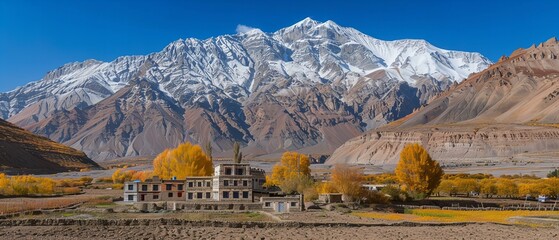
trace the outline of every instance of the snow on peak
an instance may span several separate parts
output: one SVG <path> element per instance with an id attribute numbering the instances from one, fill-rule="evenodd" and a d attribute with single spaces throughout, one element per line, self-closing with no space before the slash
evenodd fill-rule
<path id="1" fill-rule="evenodd" d="M 306 17 L 306 18 L 298 22 L 291 26 L 292 27 L 307 27 L 314 26 L 320 23 L 320 22 L 317 21 L 310 18 L 311 17 Z"/>
<path id="2" fill-rule="evenodd" d="M 225 35 L 203 40 L 192 38 L 176 40 L 165 47 L 162 51 L 144 56 L 128 56 L 120 57 L 111 62 L 102 62 L 94 60 L 67 64 L 50 72 L 40 81 L 34 82 L 5 94 L 8 101 L 0 102 L 2 116 L 15 114 L 26 106 L 55 94 L 63 94 L 82 89 L 87 92 L 94 101 L 87 100 L 87 104 L 93 104 L 121 89 L 131 81 L 140 77 L 159 84 L 161 89 L 177 100 L 187 102 L 198 94 L 211 94 L 221 97 L 228 97 L 241 101 L 260 88 L 267 89 L 267 84 L 275 84 L 269 77 L 281 76 L 295 84 L 333 83 L 337 81 L 349 83 L 348 88 L 359 78 L 377 71 L 384 71 L 393 74 L 398 80 L 414 83 L 414 77 L 421 75 L 428 75 L 438 80 L 449 79 L 455 81 L 460 81 L 472 73 L 485 69 L 491 62 L 480 54 L 446 50 L 435 47 L 424 40 L 403 40 L 385 41 L 373 38 L 353 28 L 341 26 L 329 20 L 322 23 L 307 17 L 293 25 L 268 34 L 259 29 L 239 24 L 236 29 L 237 35 Z"/>

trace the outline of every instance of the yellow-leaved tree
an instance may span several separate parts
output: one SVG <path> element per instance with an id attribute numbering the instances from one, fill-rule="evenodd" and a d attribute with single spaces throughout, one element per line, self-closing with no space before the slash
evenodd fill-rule
<path id="1" fill-rule="evenodd" d="M 156 157 L 153 162 L 153 175 L 158 176 L 163 179 L 169 179 L 176 176 L 179 179 L 184 179 L 189 176 L 211 176 L 213 173 L 213 163 L 210 157 L 207 156 L 199 145 L 194 145 L 189 142 L 185 142 L 174 149 L 167 149 Z"/>
<path id="2" fill-rule="evenodd" d="M 424 198 L 429 196 L 438 186 L 444 173 L 438 162 L 432 159 L 426 150 L 420 145 L 416 143 L 412 144 L 409 144 L 404 147 L 400 155 L 400 159 L 395 171 L 397 177 L 404 190 L 411 192 L 416 198 Z"/>
<path id="3" fill-rule="evenodd" d="M 279 186 L 285 193 L 297 192 L 301 192 L 308 184 L 312 184 L 312 179 L 310 179 L 310 162 L 308 156 L 306 155 L 295 152 L 285 152 L 282 156 L 281 161 L 273 167 L 271 175 L 266 175 L 266 186 Z"/>
<path id="4" fill-rule="evenodd" d="M 336 164 L 332 170 L 332 183 L 334 187 L 338 190 L 338 192 L 343 194 L 346 201 L 351 201 L 358 198 L 360 196 L 362 187 L 362 183 L 364 180 L 364 175 L 362 169 L 357 167 L 352 167 L 346 164 Z"/>
<path id="5" fill-rule="evenodd" d="M 123 183 L 128 181 L 137 180 L 144 181 L 152 176 L 152 172 L 148 171 L 142 171 L 128 170 L 125 166 L 124 168 L 120 168 L 115 171 L 112 176 L 113 183 Z"/>

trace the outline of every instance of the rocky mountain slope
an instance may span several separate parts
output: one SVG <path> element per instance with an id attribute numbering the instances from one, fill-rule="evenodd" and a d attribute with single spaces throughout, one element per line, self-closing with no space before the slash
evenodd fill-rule
<path id="1" fill-rule="evenodd" d="M 353 163 L 396 164 L 400 151 L 406 143 L 421 142 L 435 158 L 442 161 L 464 161 L 496 158 L 511 159 L 525 155 L 545 153 L 553 153 L 559 157 L 559 44 L 554 37 L 544 43 L 525 49 L 520 49 L 512 53 L 511 57 L 502 57 L 499 62 L 472 76 L 433 99 L 428 105 L 409 115 L 384 127 L 370 131 L 347 142 L 335 151 L 327 163 L 349 162 Z"/>
<path id="2" fill-rule="evenodd" d="M 98 168 L 99 166 L 85 155 L 84 153 L 42 137 L 38 136 L 5 121 L 0 119 L 0 172 L 11 174 L 34 173 L 53 173 L 71 170 L 77 170 L 85 168 Z"/>
<path id="3" fill-rule="evenodd" d="M 7 93 L 0 93 L 0 113 L 3 118 L 34 132 L 82 150 L 98 161 L 122 156 L 153 155 L 186 139 L 200 143 L 211 141 L 217 153 L 230 150 L 234 141 L 242 142 L 246 155 L 255 156 L 296 149 L 310 153 L 329 153 L 342 143 L 366 130 L 376 128 L 406 115 L 427 102 L 432 97 L 475 72 L 485 69 L 491 62 L 479 54 L 440 49 L 423 40 L 407 40 L 385 41 L 370 37 L 352 28 L 342 27 L 331 21 L 319 22 L 308 18 L 291 26 L 272 33 L 265 33 L 257 29 L 233 35 L 226 35 L 204 40 L 190 39 L 174 41 L 161 51 L 144 56 L 132 56 L 120 57 L 111 62 L 89 61 L 68 64 L 48 73 L 44 78 Z"/>

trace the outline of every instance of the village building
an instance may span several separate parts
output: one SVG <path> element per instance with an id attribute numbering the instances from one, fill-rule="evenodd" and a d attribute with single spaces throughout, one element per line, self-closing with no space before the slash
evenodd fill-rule
<path id="1" fill-rule="evenodd" d="M 277 213 L 294 212 L 298 212 L 303 210 L 303 202 L 302 195 L 292 195 L 294 196 L 272 197 L 260 197 L 260 201 L 264 210 L 272 210 Z"/>
<path id="2" fill-rule="evenodd" d="M 388 185 L 385 184 L 363 184 L 362 187 L 367 190 L 372 191 L 380 191 Z"/>
<path id="3" fill-rule="evenodd" d="M 247 163 L 227 163 L 217 165 L 214 169 L 214 176 L 191 177 L 181 180 L 175 178 L 168 180 L 164 180 L 154 177 L 143 182 L 138 181 L 126 182 L 124 188 L 124 202 L 147 202 L 170 201 L 187 201 L 185 202 L 215 201 L 254 202 L 254 192 L 260 192 L 265 191 L 265 173 L 262 169 L 253 168 Z"/>

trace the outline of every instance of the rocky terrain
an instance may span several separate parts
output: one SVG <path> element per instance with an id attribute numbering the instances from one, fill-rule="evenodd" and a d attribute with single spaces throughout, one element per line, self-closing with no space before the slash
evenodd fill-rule
<path id="1" fill-rule="evenodd" d="M 5 173 L 12 174 L 33 173 L 38 174 L 53 173 L 71 170 L 75 171 L 85 168 L 100 168 L 97 164 L 87 157 L 83 152 L 76 150 L 43 137 L 38 136 L 5 121 L 0 119 L 0 172 Z"/>
<path id="2" fill-rule="evenodd" d="M 0 116 L 22 127 L 83 151 L 95 160 L 101 161 L 120 157 L 153 155 L 186 140 L 198 143 L 211 142 L 217 155 L 229 152 L 234 141 L 240 141 L 248 157 L 263 156 L 291 149 L 313 154 L 328 154 L 339 145 L 369 129 L 373 129 L 407 115 L 437 94 L 474 73 L 485 69 L 491 62 L 480 54 L 440 49 L 423 40 L 407 40 L 384 41 L 366 35 L 352 28 L 342 27 L 331 21 L 319 22 L 308 18 L 272 33 L 265 33 L 258 29 L 202 40 L 189 38 L 172 42 L 161 51 L 143 56 L 125 56 L 108 63 L 94 60 L 70 63 L 50 72 L 42 79 L 6 93 L 0 93 Z"/>
<path id="3" fill-rule="evenodd" d="M 406 143 L 418 142 L 425 146 L 435 159 L 445 162 L 455 161 L 459 162 L 478 161 L 486 159 L 494 159 L 513 160 L 532 155 L 532 160 L 540 160 L 537 154 L 547 154 L 554 161 L 559 160 L 559 70 L 559 43 L 553 38 L 544 43 L 525 49 L 520 49 L 512 53 L 511 57 L 502 57 L 499 62 L 479 73 L 475 74 L 451 89 L 440 94 L 427 105 L 407 116 L 384 127 L 370 131 L 349 141 L 336 150 L 327 163 L 331 164 L 340 162 L 382 164 L 395 164 L 399 157 L 399 152 Z"/>

